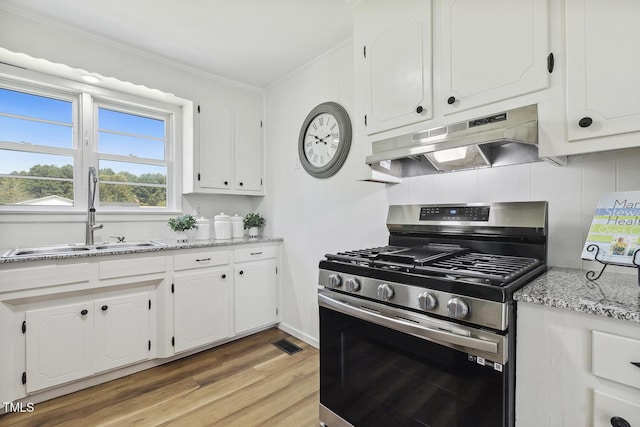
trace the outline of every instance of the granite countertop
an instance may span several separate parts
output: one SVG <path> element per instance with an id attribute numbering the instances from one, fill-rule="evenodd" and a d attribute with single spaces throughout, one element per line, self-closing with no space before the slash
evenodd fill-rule
<path id="1" fill-rule="evenodd" d="M 0 251 L 0 264 L 18 263 L 47 260 L 73 259 L 100 256 L 128 254 L 154 252 L 175 250 L 242 245 L 261 243 L 282 242 L 284 238 L 264 236 L 260 236 L 256 238 L 247 238 L 249 237 L 225 240 L 190 240 L 184 243 L 178 243 L 175 239 L 159 240 L 151 240 L 162 244 L 158 246 L 119 248 L 76 252 L 60 253 L 55 253 L 9 257 L 3 257 L 7 250 Z"/>
<path id="2" fill-rule="evenodd" d="M 637 270 L 631 271 L 635 274 L 605 273 L 596 281 L 586 279 L 586 270 L 559 268 L 552 268 L 518 291 L 513 295 L 515 300 L 586 313 L 595 315 L 640 323 L 640 289 Z"/>

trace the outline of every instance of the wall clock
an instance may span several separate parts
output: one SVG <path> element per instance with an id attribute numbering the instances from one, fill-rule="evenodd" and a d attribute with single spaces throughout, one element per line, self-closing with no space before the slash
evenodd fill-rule
<path id="1" fill-rule="evenodd" d="M 318 178 L 329 178 L 338 172 L 345 162 L 349 152 L 352 138 L 352 130 L 349 115 L 341 105 L 333 102 L 327 102 L 318 105 L 308 114 L 301 127 L 298 144 L 299 157 L 303 168 L 311 175 Z"/>

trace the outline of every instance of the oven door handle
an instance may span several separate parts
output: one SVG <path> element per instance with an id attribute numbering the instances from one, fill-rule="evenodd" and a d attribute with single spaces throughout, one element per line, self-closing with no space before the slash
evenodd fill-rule
<path id="1" fill-rule="evenodd" d="M 498 344 L 497 342 L 460 335 L 453 333 L 426 327 L 422 325 L 414 324 L 403 321 L 399 319 L 395 319 L 359 308 L 353 306 L 336 300 L 325 295 L 319 294 L 318 297 L 319 305 L 351 316 L 402 332 L 411 334 L 420 338 L 428 340 L 434 340 L 494 354 L 498 354 Z"/>

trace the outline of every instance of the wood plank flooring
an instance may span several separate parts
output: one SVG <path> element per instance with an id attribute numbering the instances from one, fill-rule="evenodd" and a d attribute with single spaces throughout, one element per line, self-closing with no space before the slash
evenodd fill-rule
<path id="1" fill-rule="evenodd" d="M 15 413 L 0 415 L 0 426 L 83 426 L 249 426 L 318 427 L 319 381 L 319 361 L 317 349 L 275 328 L 157 367 L 36 405 L 33 413 Z M 271 344 L 285 337 L 304 350 L 289 356 Z"/>

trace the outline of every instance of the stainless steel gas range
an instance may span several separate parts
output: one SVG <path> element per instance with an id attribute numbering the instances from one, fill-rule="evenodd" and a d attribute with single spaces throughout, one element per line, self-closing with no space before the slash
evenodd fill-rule
<path id="1" fill-rule="evenodd" d="M 547 232 L 547 202 L 509 202 L 435 205 L 390 205 L 387 224 L 390 234 L 387 246 L 327 254 L 320 264 L 318 300 L 320 313 L 320 422 L 328 427 L 353 426 L 505 427 L 514 425 L 515 345 L 515 310 L 512 293 L 546 270 Z"/>

